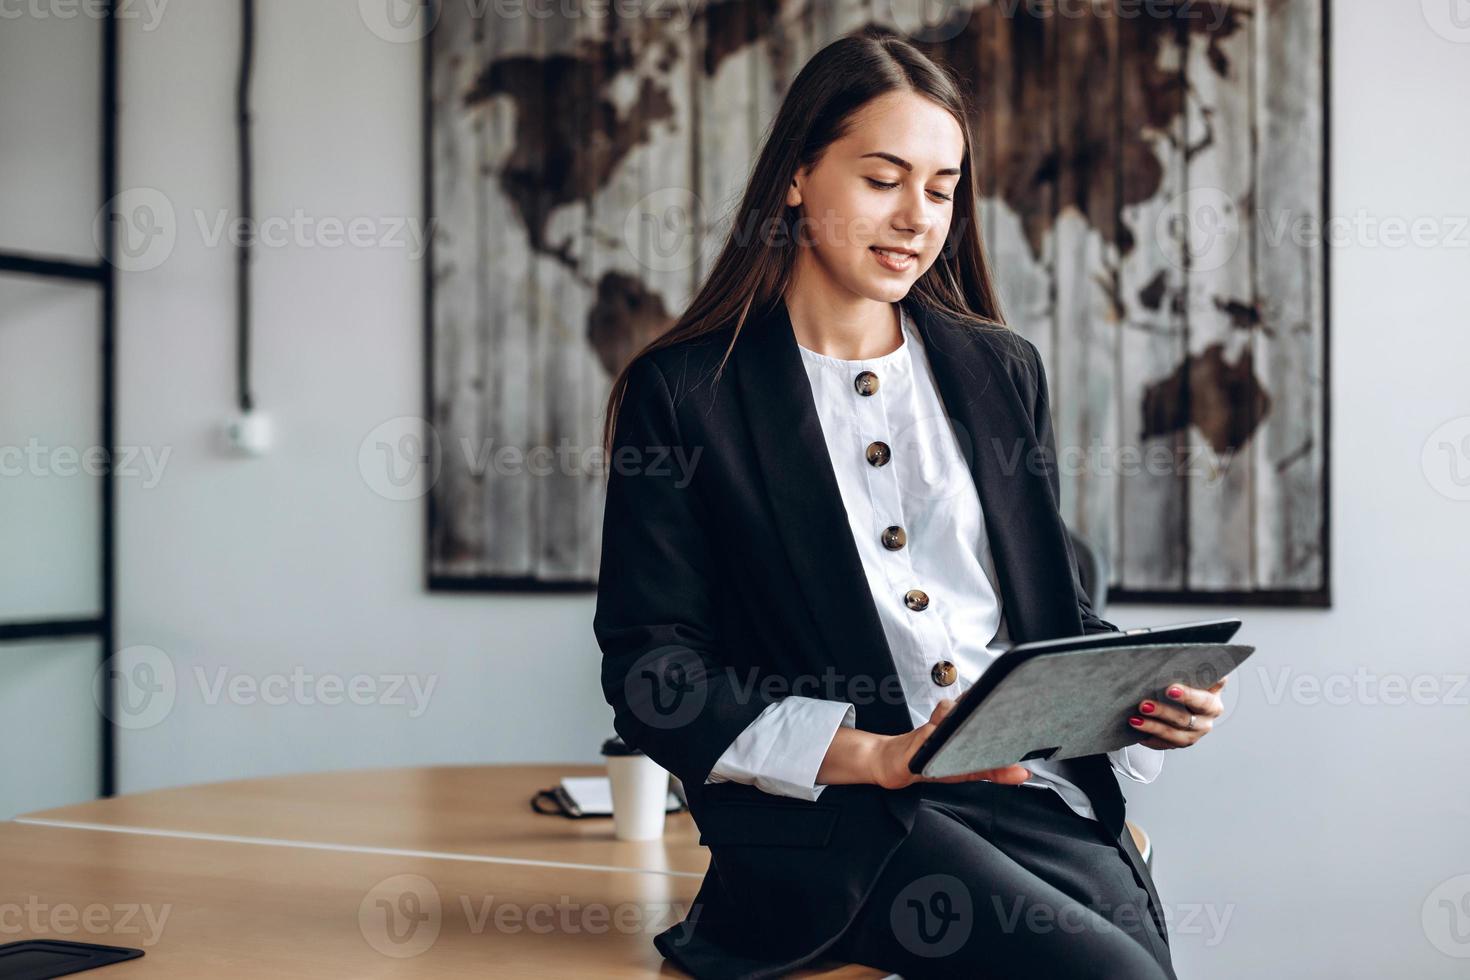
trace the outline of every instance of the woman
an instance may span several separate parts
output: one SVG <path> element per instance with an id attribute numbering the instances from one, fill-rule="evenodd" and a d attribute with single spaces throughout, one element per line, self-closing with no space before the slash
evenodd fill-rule
<path id="1" fill-rule="evenodd" d="M 1148 738 L 1114 754 L 929 780 L 908 772 L 908 759 L 1005 643 L 1109 631 L 1082 591 L 1062 519 L 1047 384 L 1037 348 L 1004 327 L 980 240 L 967 113 L 953 80 L 895 33 L 870 28 L 829 44 L 795 78 L 764 145 L 722 254 L 683 317 L 636 356 L 614 385 L 607 418 L 609 477 L 594 631 L 603 653 L 602 683 L 620 735 L 681 779 L 712 864 L 687 919 L 654 940 L 661 952 L 696 977 L 767 977 L 830 957 L 860 962 L 908 976 L 1173 977 L 1162 913 L 1152 881 L 1124 827 L 1124 803 L 1114 773 L 1152 780 L 1164 749 L 1193 745 L 1220 712 L 1218 689 L 1170 688 L 1173 703 L 1146 702 L 1127 720 Z"/>

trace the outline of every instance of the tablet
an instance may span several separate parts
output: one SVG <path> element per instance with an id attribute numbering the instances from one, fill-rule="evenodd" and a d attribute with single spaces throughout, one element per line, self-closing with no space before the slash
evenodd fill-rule
<path id="1" fill-rule="evenodd" d="M 985 670 L 910 760 L 910 771 L 929 777 L 942 777 L 1035 760 L 1058 760 L 1112 751 L 1149 738 L 1125 723 L 1143 698 L 1165 699 L 1162 692 L 1172 682 L 1207 688 L 1241 664 L 1256 648 L 1228 642 L 1242 625 L 1239 619 L 1219 619 L 1022 643 L 1009 647 Z"/>

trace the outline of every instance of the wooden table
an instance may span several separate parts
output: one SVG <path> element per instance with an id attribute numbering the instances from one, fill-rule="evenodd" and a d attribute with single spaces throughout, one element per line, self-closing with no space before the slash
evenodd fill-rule
<path id="1" fill-rule="evenodd" d="M 281 777 L 154 791 L 29 814 L 0 826 L 0 942 L 52 938 L 144 948 L 145 957 L 107 967 L 98 977 L 226 978 L 268 975 L 308 978 L 503 976 L 549 978 L 683 976 L 652 947 L 652 936 L 683 918 L 708 861 L 689 814 L 670 815 L 662 841 L 617 842 L 608 819 L 571 820 L 532 813 L 529 797 L 565 776 L 599 774 L 600 766 L 417 767 Z M 830 963 L 801 977 L 879 978 L 881 971 Z"/>

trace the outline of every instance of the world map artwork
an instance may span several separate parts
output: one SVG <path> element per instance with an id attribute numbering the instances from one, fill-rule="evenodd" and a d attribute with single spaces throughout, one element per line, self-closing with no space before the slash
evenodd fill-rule
<path id="1" fill-rule="evenodd" d="M 1064 517 L 1108 559 L 1111 599 L 1326 605 L 1326 255 L 1309 231 L 1325 212 L 1324 21 L 1320 0 L 1154 4 L 1152 17 L 1125 0 L 1061 6 L 1006 0 L 937 4 L 748 0 L 652 9 L 634 20 L 608 14 L 499 17 L 494 6 L 446 0 L 429 39 L 429 197 L 436 226 L 430 274 L 430 418 L 441 461 L 430 498 L 430 583 L 449 588 L 594 588 L 604 482 L 596 452 L 608 384 L 637 349 L 672 325 L 729 232 L 733 210 L 785 88 L 811 55 L 840 34 L 869 22 L 892 25 L 954 74 L 970 103 L 983 233 L 1008 324 L 1037 344 L 1046 360 L 1062 472 Z M 558 461 L 532 473 L 530 448 Z"/>

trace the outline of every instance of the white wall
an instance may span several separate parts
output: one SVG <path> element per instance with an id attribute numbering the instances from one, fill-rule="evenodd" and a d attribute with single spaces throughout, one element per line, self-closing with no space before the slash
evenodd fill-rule
<path id="1" fill-rule="evenodd" d="M 120 279 L 120 441 L 171 450 L 165 479 L 152 489 L 124 481 L 119 493 L 120 642 L 164 649 L 179 673 L 178 702 L 156 727 L 123 733 L 120 774 L 123 791 L 262 774 L 415 763 L 592 759 L 611 717 L 599 694 L 590 597 L 427 595 L 422 588 L 423 501 L 391 502 L 371 493 L 356 465 L 360 441 L 380 422 L 421 412 L 421 272 L 400 250 L 299 248 L 258 251 L 255 377 L 259 401 L 280 426 L 279 450 L 255 462 L 223 458 L 208 446 L 208 433 L 233 407 L 232 250 L 203 246 L 188 210 L 233 207 L 234 20 L 214 4 L 172 3 L 157 29 L 124 32 L 122 186 L 162 188 L 181 215 L 175 254 L 159 268 Z M 1240 612 L 1260 653 L 1232 684 L 1233 713 L 1204 746 L 1170 756 L 1157 784 L 1132 789 L 1133 814 L 1156 838 L 1158 883 L 1176 921 L 1175 957 L 1183 977 L 1452 977 L 1470 968 L 1430 944 L 1447 921 L 1429 894 L 1441 881 L 1470 872 L 1470 781 L 1465 780 L 1466 704 L 1391 705 L 1378 696 L 1337 704 L 1268 696 L 1281 677 L 1323 681 L 1358 670 L 1427 680 L 1444 695 L 1467 670 L 1463 588 L 1470 577 L 1470 505 L 1436 491 L 1449 477 L 1420 466 L 1425 442 L 1442 423 L 1470 415 L 1470 350 L 1462 294 L 1468 253 L 1461 247 L 1395 247 L 1354 238 L 1332 253 L 1332 548 L 1335 606 L 1331 611 L 1113 606 L 1111 619 L 1130 626 Z M 386 43 L 363 27 L 356 2 L 262 3 L 257 93 L 260 214 L 419 215 L 418 46 Z M 1434 34 L 1416 4 L 1333 3 L 1333 213 L 1404 219 L 1470 214 L 1470 133 L 1463 124 L 1470 46 Z M 296 668 L 340 674 L 414 672 L 439 678 L 427 712 L 415 720 L 394 706 L 207 706 L 191 672 L 223 666 L 258 677 Z M 1219 942 L 1208 912 L 1229 918 Z"/>
<path id="2" fill-rule="evenodd" d="M 401 247 L 324 247 L 320 236 L 293 247 L 256 249 L 254 378 L 257 403 L 277 425 L 278 449 L 262 459 L 237 459 L 218 453 L 211 438 L 234 406 L 234 249 L 207 245 L 194 214 L 235 208 L 234 93 L 238 33 L 234 4 L 173 2 L 152 31 L 130 22 L 123 36 L 121 188 L 159 188 L 172 204 L 179 233 L 171 255 L 155 268 L 119 277 L 119 441 L 170 452 L 162 481 L 123 480 L 118 493 L 120 646 L 148 645 L 166 653 L 177 680 L 174 706 L 157 724 L 121 733 L 119 779 L 122 792 L 252 775 L 402 764 L 591 759 L 611 727 L 611 712 L 600 696 L 589 597 L 427 594 L 423 587 L 424 500 L 392 501 L 372 491 L 359 468 L 359 446 L 375 427 L 397 417 L 422 415 L 422 267 Z M 385 42 L 365 28 L 355 1 L 260 3 L 255 91 L 257 215 L 267 217 L 421 219 L 420 46 Z M 298 670 L 335 677 L 413 675 L 434 686 L 423 713 L 411 718 L 412 705 L 233 703 L 227 694 L 213 704 L 194 673 L 200 667 L 212 686 L 221 668 L 261 684 Z"/>

